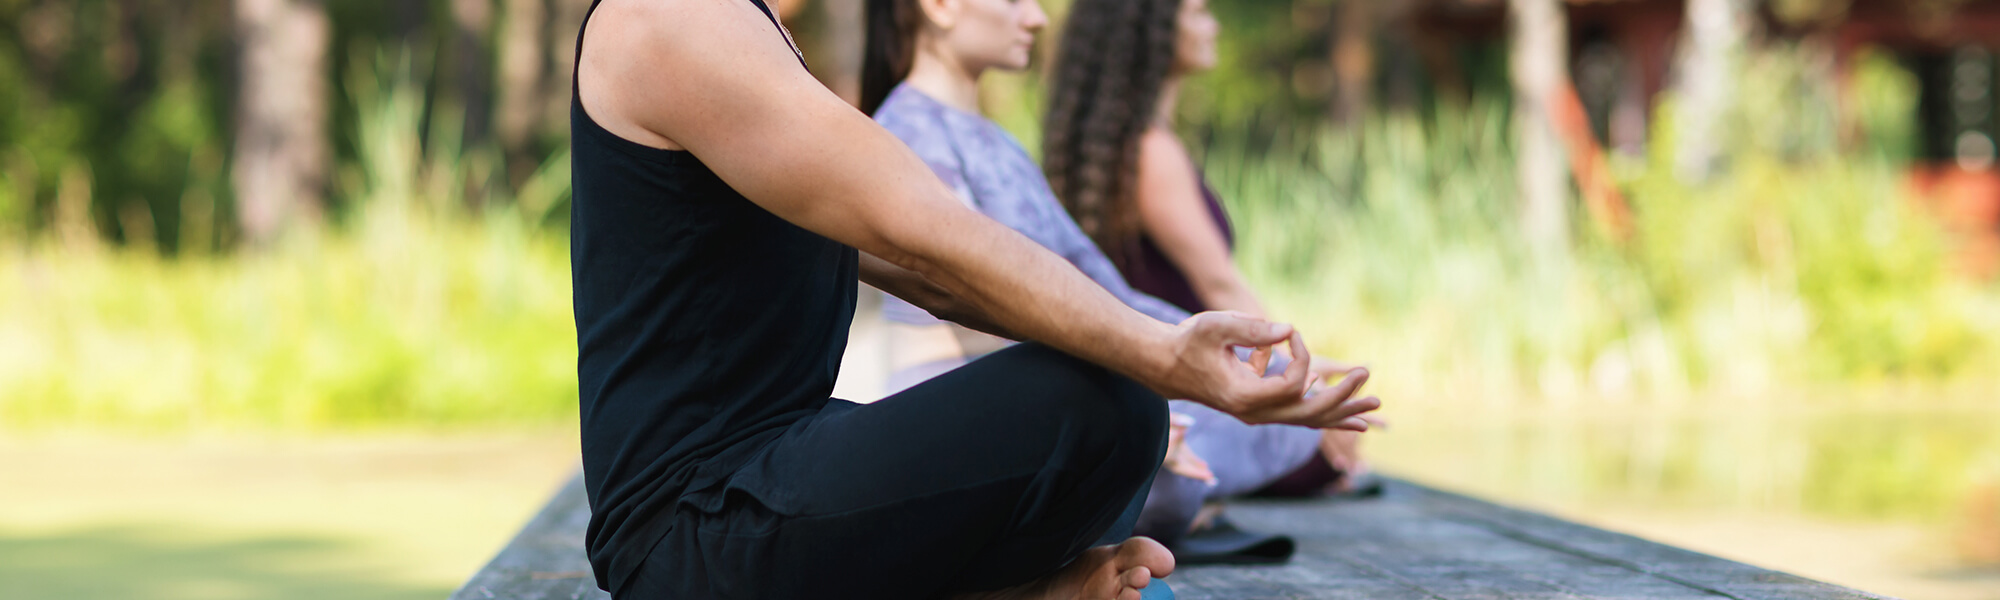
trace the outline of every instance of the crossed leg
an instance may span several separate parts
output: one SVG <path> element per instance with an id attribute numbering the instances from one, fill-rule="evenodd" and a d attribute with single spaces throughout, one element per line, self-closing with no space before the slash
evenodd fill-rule
<path id="1" fill-rule="evenodd" d="M 718 513 L 676 512 L 676 525 L 617 596 L 624 598 L 778 597 L 793 598 L 924 598 L 984 592 L 1009 597 L 1114 598 L 1172 570 L 1172 555 L 1148 539 L 1091 548 L 1118 520 L 1161 463 L 1166 431 L 1165 401 L 1131 380 L 1032 342 L 1009 348 L 867 406 L 837 400 L 791 427 L 728 483 L 726 506 Z"/>

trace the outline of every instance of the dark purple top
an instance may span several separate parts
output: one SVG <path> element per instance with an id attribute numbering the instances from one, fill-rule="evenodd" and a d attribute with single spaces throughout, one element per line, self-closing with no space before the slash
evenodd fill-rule
<path id="1" fill-rule="evenodd" d="M 1142 233 L 1136 244 L 1126 252 L 1114 253 L 1114 261 L 1128 282 L 1137 290 L 1169 302 L 1191 313 L 1209 310 L 1200 300 L 1184 273 L 1163 253 L 1149 236 Z M 1197 168 L 1197 181 L 1209 213 L 1221 230 L 1227 246 L 1234 250 L 1234 232 L 1224 208 Z"/>

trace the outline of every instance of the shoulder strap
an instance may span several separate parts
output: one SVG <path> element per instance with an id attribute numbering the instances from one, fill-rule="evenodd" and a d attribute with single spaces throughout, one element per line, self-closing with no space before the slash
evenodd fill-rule
<path id="1" fill-rule="evenodd" d="M 810 69 L 806 62 L 800 49 L 797 45 L 789 31 L 782 23 L 764 0 L 751 0 L 767 17 L 782 34 L 788 46 L 798 59 L 802 67 Z"/>
<path id="2" fill-rule="evenodd" d="M 577 74 L 579 70 L 585 34 L 592 16 L 603 0 L 593 0 L 586 12 L 577 34 L 576 45 L 572 65 L 572 95 L 576 95 L 579 89 Z M 802 67 L 808 68 L 802 53 L 794 41 L 788 29 L 784 27 L 767 4 L 762 0 L 749 0 L 760 9 L 780 32 L 788 46 L 798 59 Z"/>

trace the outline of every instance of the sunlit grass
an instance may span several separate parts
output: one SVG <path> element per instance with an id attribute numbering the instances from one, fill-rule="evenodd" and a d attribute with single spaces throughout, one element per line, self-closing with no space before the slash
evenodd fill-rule
<path id="1" fill-rule="evenodd" d="M 0 427 L 115 426 L 158 429 L 351 427 L 563 422 L 576 412 L 575 341 L 570 302 L 566 236 L 543 222 L 567 205 L 568 154 L 555 155 L 512 197 L 494 196 L 486 210 L 474 212 L 458 201 L 491 161 L 491 149 L 464 149 L 447 105 L 424 131 L 425 95 L 408 61 L 385 57 L 349 76 L 359 106 L 358 161 L 342 168 L 339 210 L 326 222 L 298 226 L 278 246 L 213 255 L 196 252 L 172 258 L 126 247 L 43 239 L 0 250 Z"/>
<path id="2" fill-rule="evenodd" d="M 1680 403 L 1716 392 L 1744 394 L 1831 383 L 1988 381 L 2000 370 L 2000 287 L 1955 273 L 1950 266 L 1951 239 L 1905 192 L 1902 170 L 1883 159 L 1842 155 L 1790 161 L 1749 155 L 1725 176 L 1700 186 L 1681 184 L 1663 169 L 1630 168 L 1624 187 L 1637 218 L 1631 239 L 1614 240 L 1577 210 L 1574 244 L 1552 251 L 1534 252 L 1516 222 L 1513 166 L 1501 106 L 1476 106 L 1426 122 L 1413 116 L 1386 116 L 1354 130 L 1329 132 L 1268 153 L 1251 153 L 1234 140 L 1222 139 L 1207 154 L 1207 170 L 1239 229 L 1238 260 L 1281 317 L 1300 322 L 1319 348 L 1407 375 L 1381 382 L 1403 394 L 1436 397 L 1481 391 L 1485 402 L 1545 401 L 1559 403 L 1599 398 Z"/>
<path id="3" fill-rule="evenodd" d="M 0 420 L 5 426 L 114 425 L 177 429 L 193 427 L 312 427 L 375 424 L 420 425 L 558 421 L 575 412 L 574 356 L 565 239 L 537 234 L 499 218 L 483 224 L 406 219 L 353 232 L 300 237 L 269 253 L 171 259 L 131 251 L 42 249 L 0 255 Z"/>
<path id="4" fill-rule="evenodd" d="M 1578 243 L 1560 252 L 1536 253 L 1520 235 L 1509 203 L 1513 178 L 1502 136 L 1486 134 L 1505 113 L 1475 110 L 1434 125 L 1399 117 L 1310 140 L 1303 151 L 1255 155 L 1223 146 L 1208 155 L 1208 171 L 1237 224 L 1239 260 L 1279 317 L 1299 323 L 1318 352 L 1368 364 L 1396 428 L 1373 436 L 1374 456 L 1397 472 L 1484 495 L 1546 505 L 1696 507 L 1922 523 L 1969 562 L 2000 554 L 2000 506 L 1990 500 L 2000 487 L 2000 409 L 1992 390 L 2000 383 L 2000 288 L 1952 271 L 1950 237 L 1904 193 L 1899 171 L 1886 161 L 1855 157 L 1801 161 L 1746 159 L 1730 175 L 1701 187 L 1682 185 L 1657 172 L 1637 171 L 1625 186 L 1636 213 L 1636 232 L 1623 243 L 1598 234 L 1579 212 Z"/>
<path id="5" fill-rule="evenodd" d="M 291 598 L 444 598 L 483 565 L 574 471 L 577 440 L 573 426 L 507 433 L 298 435 L 294 433 L 135 436 L 100 432 L 0 435 L 0 504 L 9 507 L 0 517 L 0 598 L 111 598 L 135 600 L 237 600 Z"/>
<path id="6" fill-rule="evenodd" d="M 1966 546 L 1965 558 L 2000 555 L 2000 503 L 1991 502 L 2000 480 L 2000 409 L 1992 392 L 2000 383 L 2000 286 L 1953 270 L 1954 240 L 1910 193 L 1903 164 L 1873 147 L 1798 149 L 1830 136 L 1771 131 L 1746 114 L 1737 152 L 1715 178 L 1688 184 L 1671 171 L 1671 104 L 1661 112 L 1648 156 L 1621 159 L 1616 171 L 1635 218 L 1630 238 L 1610 236 L 1577 204 L 1571 244 L 1536 251 L 1519 228 L 1507 106 L 1477 102 L 1427 115 L 1383 113 L 1352 128 L 1281 138 L 1274 147 L 1225 134 L 1207 144 L 1204 164 L 1238 231 L 1237 259 L 1277 316 L 1300 324 L 1317 352 L 1366 363 L 1397 427 L 1377 436 L 1378 459 L 1411 475 L 1485 494 L 1545 503 L 1664 504 L 1923 522 L 1939 530 L 1939 544 Z M 1746 112 L 1789 109 L 1770 103 L 1751 103 Z"/>

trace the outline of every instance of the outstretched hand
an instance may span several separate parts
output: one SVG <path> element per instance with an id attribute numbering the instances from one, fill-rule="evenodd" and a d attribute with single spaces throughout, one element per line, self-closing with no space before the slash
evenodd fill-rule
<path id="1" fill-rule="evenodd" d="M 1302 337 L 1289 325 L 1274 323 L 1232 312 L 1205 312 L 1193 316 L 1179 324 L 1176 331 L 1174 367 L 1153 386 L 1164 396 L 1187 398 L 1223 411 L 1249 424 L 1280 423 L 1327 429 L 1366 430 L 1369 423 L 1360 416 L 1381 406 L 1377 397 L 1354 398 L 1369 376 L 1366 369 L 1348 369 L 1339 382 L 1321 389 L 1314 385 L 1318 379 Z M 1284 341 L 1293 359 L 1277 376 L 1263 374 L 1274 347 Z M 1252 347 L 1252 359 L 1247 363 L 1237 358 L 1234 347 Z"/>

